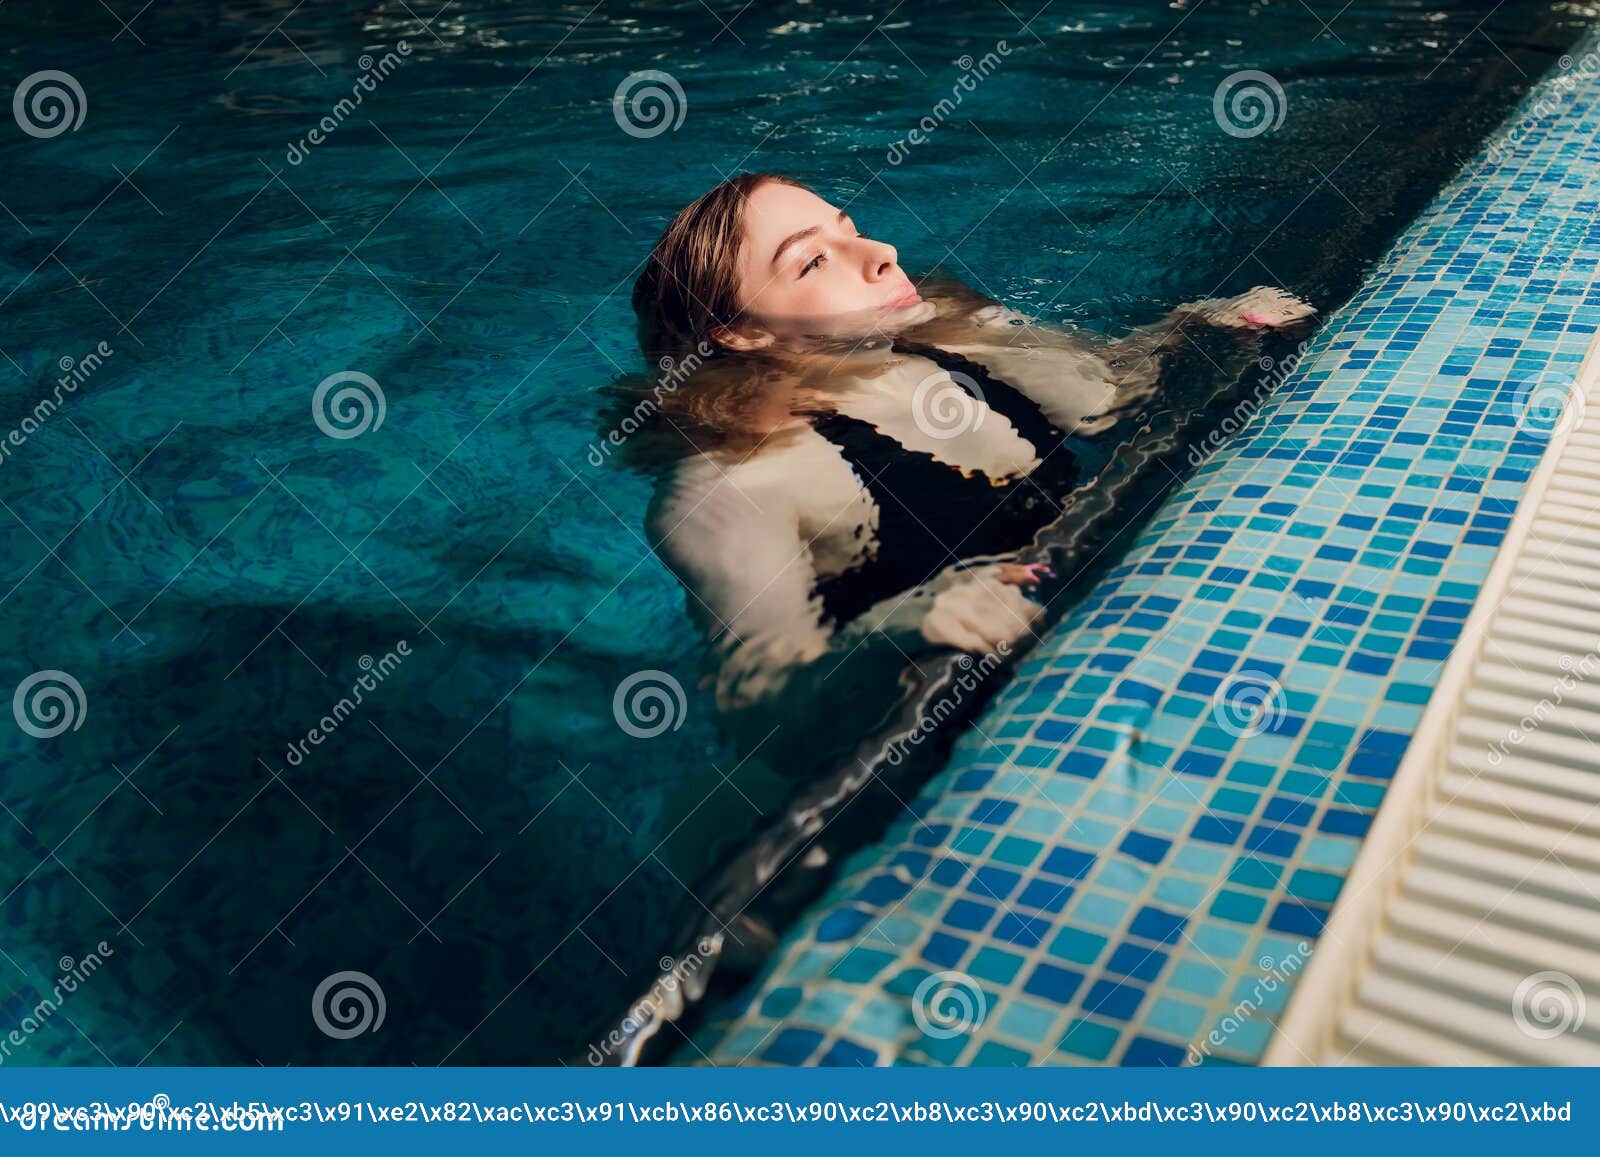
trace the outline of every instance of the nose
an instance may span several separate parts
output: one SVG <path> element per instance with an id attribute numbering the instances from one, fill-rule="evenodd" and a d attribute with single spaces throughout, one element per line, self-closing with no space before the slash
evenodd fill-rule
<path id="1" fill-rule="evenodd" d="M 883 242 L 869 240 L 865 270 L 866 279 L 870 282 L 878 282 L 888 279 L 897 270 L 898 252 L 893 246 Z"/>

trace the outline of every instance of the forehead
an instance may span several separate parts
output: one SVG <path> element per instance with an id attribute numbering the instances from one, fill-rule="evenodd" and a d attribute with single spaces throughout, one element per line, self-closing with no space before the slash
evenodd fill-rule
<path id="1" fill-rule="evenodd" d="M 751 258 L 763 262 L 770 260 L 773 251 L 780 242 L 797 230 L 830 224 L 837 218 L 838 209 L 808 190 L 776 182 L 766 182 L 747 197 L 743 217 L 744 234 Z"/>

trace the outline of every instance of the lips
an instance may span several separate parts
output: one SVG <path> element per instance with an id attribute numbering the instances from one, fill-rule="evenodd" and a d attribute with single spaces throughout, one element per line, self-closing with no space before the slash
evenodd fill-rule
<path id="1" fill-rule="evenodd" d="M 908 283 L 902 292 L 893 297 L 886 303 L 888 308 L 892 310 L 904 309 L 920 303 L 923 299 L 914 286 Z"/>

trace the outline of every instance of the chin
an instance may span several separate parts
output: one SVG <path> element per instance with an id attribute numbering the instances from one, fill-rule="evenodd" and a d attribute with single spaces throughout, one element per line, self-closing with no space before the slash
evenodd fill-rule
<path id="1" fill-rule="evenodd" d="M 932 319 L 937 314 L 937 308 L 934 302 L 924 299 L 914 304 L 889 311 L 884 315 L 884 325 L 889 328 L 900 329 L 924 323 Z"/>

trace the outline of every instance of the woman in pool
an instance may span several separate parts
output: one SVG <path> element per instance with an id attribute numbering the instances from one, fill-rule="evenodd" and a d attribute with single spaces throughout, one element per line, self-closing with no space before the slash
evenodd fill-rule
<path id="1" fill-rule="evenodd" d="M 652 542 L 688 591 L 688 603 L 718 653 L 717 696 L 722 708 L 749 706 L 778 692 L 796 671 L 836 665 L 870 639 L 890 640 L 906 654 L 938 647 L 981 653 L 1005 647 L 1029 631 L 1044 608 L 1024 593 L 1048 571 L 1018 559 L 1075 488 L 1090 480 L 1069 444 L 1103 437 L 1154 395 L 1163 354 L 1194 326 L 1245 333 L 1300 321 L 1315 311 L 1289 294 L 1261 287 L 1234 299 L 1197 302 L 1119 340 L 1047 327 L 954 285 L 912 284 L 891 245 L 861 234 L 848 214 L 793 180 L 761 173 L 739 175 L 706 193 L 675 216 L 654 248 L 632 295 L 644 349 L 673 379 L 632 413 L 654 409 L 672 427 L 684 454 L 663 473 L 647 522 Z"/>

